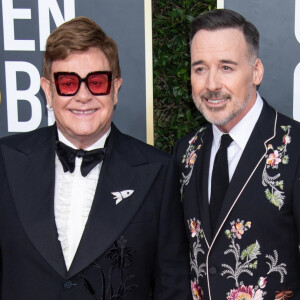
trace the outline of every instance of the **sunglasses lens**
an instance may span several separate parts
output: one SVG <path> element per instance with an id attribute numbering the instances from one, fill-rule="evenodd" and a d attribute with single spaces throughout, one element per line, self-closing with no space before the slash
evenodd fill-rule
<path id="1" fill-rule="evenodd" d="M 69 75 L 59 75 L 57 79 L 57 83 L 61 94 L 68 95 L 75 94 L 78 89 L 79 85 L 79 78 L 75 75 L 67 74 Z"/>
<path id="2" fill-rule="evenodd" d="M 112 75 L 110 71 L 95 71 L 97 72 L 92 72 L 88 74 L 86 78 L 80 78 L 80 76 L 75 73 L 71 72 L 58 72 L 54 73 L 55 84 L 58 94 L 62 96 L 74 96 L 78 91 L 82 82 L 83 82 L 87 85 L 90 92 L 94 95 L 107 95 L 110 93 L 111 85 L 111 81 Z"/>
<path id="3" fill-rule="evenodd" d="M 108 75 L 104 73 L 102 74 L 100 73 L 96 74 L 90 74 L 88 77 L 87 82 L 90 92 L 96 95 L 105 95 L 109 93 L 110 91 L 110 86 L 109 82 Z"/>

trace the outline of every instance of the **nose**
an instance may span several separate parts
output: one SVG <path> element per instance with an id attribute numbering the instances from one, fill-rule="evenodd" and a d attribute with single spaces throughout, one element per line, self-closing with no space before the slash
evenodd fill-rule
<path id="1" fill-rule="evenodd" d="M 85 82 L 81 82 L 79 89 L 75 97 L 76 101 L 83 102 L 83 103 L 86 102 L 90 101 L 92 97 L 92 95 L 87 86 Z"/>
<path id="2" fill-rule="evenodd" d="M 218 70 L 210 70 L 207 76 L 206 85 L 207 90 L 214 91 L 220 90 L 221 88 L 221 80 L 220 76 L 217 71 Z"/>

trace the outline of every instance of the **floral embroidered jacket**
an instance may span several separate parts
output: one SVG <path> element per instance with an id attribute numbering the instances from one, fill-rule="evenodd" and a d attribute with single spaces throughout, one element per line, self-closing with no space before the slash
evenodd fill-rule
<path id="1" fill-rule="evenodd" d="M 208 174 L 212 137 L 212 126 L 208 124 L 178 142 L 174 152 L 174 158 L 181 174 L 181 191 L 187 235 L 190 242 L 190 273 L 191 287 L 194 299 L 219 300 L 260 299 L 300 299 L 300 257 L 299 253 L 300 235 L 300 124 L 278 113 L 265 102 L 263 110 L 246 146 L 226 193 L 217 223 L 216 235 L 211 234 L 208 199 Z"/>

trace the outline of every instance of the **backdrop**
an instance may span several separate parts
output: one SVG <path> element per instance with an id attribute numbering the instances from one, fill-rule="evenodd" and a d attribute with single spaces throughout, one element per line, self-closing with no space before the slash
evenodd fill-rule
<path id="1" fill-rule="evenodd" d="M 279 111 L 299 121 L 300 121 L 300 0 L 274 0 L 270 1 L 252 0 L 218 0 L 218 8 L 227 8 L 235 10 L 243 15 L 257 27 L 261 35 L 260 46 L 260 54 L 265 70 L 263 81 L 259 90 L 260 94 Z"/>
<path id="2" fill-rule="evenodd" d="M 46 112 L 44 95 L 40 87 L 40 81 L 43 53 L 48 35 L 62 23 L 76 16 L 88 16 L 98 23 L 118 44 L 123 81 L 119 96 L 119 102 L 115 112 L 114 121 L 121 130 L 134 136 L 141 140 L 153 143 L 152 90 L 151 0 L 52 0 L 1 0 L 0 13 L 1 20 L 0 41 L 0 89 L 1 95 L 0 102 L 0 137 L 20 132 L 29 131 L 39 127 L 46 126 L 54 122 L 53 115 Z"/>

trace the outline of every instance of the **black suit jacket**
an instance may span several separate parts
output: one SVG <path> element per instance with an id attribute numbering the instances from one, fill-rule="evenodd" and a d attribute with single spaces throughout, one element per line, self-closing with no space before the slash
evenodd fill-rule
<path id="1" fill-rule="evenodd" d="M 265 102 L 261 113 L 231 180 L 228 190 L 223 201 L 222 208 L 216 223 L 216 235 L 212 234 L 209 214 L 208 195 L 208 175 L 211 146 L 213 137 L 211 124 L 206 125 L 178 142 L 175 152 L 175 161 L 182 174 L 181 184 L 184 215 L 188 237 L 190 241 L 191 253 L 190 258 L 192 288 L 195 294 L 203 295 L 197 299 L 228 300 L 239 299 L 244 292 L 245 299 L 265 300 L 270 299 L 289 299 L 280 297 L 280 293 L 291 296 L 293 293 L 295 299 L 300 299 L 300 258 L 299 254 L 300 242 L 300 124 L 278 113 Z"/>
<path id="2" fill-rule="evenodd" d="M 163 152 L 121 133 L 113 124 L 106 153 L 88 220 L 76 254 L 69 270 L 66 269 L 56 227 L 54 213 L 55 151 L 56 126 L 44 128 L 35 131 L 4 138 L 0 142 L 0 236 L 1 258 L 1 300 L 47 300 L 62 299 L 66 300 L 111 299 L 150 299 L 150 292 L 154 299 L 190 299 L 187 256 L 185 250 L 186 245 L 183 229 L 180 202 L 173 190 L 174 173 L 168 169 L 169 159 Z M 134 190 L 133 194 L 116 205 L 116 201 L 111 193 L 129 189 Z"/>

